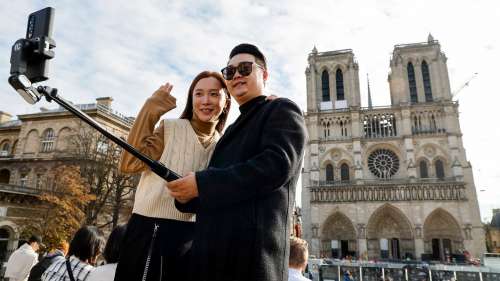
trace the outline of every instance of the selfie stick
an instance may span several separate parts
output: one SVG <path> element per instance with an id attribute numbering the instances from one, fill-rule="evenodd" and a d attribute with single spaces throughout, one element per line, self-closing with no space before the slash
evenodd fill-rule
<path id="1" fill-rule="evenodd" d="M 54 9 L 49 7 L 33 13 L 29 17 L 26 38 L 20 39 L 12 46 L 10 76 L 8 80 L 10 85 L 30 104 L 36 104 L 44 95 L 48 102 L 54 101 L 62 107 L 98 131 L 106 137 L 149 166 L 153 172 L 167 181 L 171 181 L 180 178 L 180 176 L 159 162 L 152 159 L 143 154 L 125 141 L 109 132 L 101 125 L 85 113 L 60 97 L 57 93 L 57 89 L 46 86 L 41 86 L 35 87 L 32 83 L 44 81 L 48 79 L 47 66 L 47 60 L 54 58 L 54 53 L 52 49 L 55 48 L 55 42 L 50 36 L 52 28 Z"/>

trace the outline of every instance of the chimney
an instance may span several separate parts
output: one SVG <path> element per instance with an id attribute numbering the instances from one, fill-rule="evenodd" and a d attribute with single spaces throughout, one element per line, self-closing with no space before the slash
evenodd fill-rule
<path id="1" fill-rule="evenodd" d="M 99 97 L 101 98 L 96 98 L 96 101 L 98 105 L 103 105 L 109 108 L 111 108 L 112 101 L 113 101 L 112 97 Z"/>
<path id="2" fill-rule="evenodd" d="M 0 112 L 0 123 L 3 123 L 11 120 L 12 115 L 11 115 L 8 113 L 1 111 Z"/>

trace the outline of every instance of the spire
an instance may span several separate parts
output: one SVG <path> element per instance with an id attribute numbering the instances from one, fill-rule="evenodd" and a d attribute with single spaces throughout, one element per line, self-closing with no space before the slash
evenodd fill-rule
<path id="1" fill-rule="evenodd" d="M 313 54 L 317 54 L 318 52 L 316 46 L 314 46 L 312 52 Z"/>
<path id="2" fill-rule="evenodd" d="M 368 108 L 371 109 L 372 109 L 373 105 L 372 107 L 372 101 L 370 87 L 368 74 L 367 72 L 367 76 L 368 92 Z"/>
<path id="3" fill-rule="evenodd" d="M 434 38 L 431 33 L 429 33 L 428 38 L 428 43 L 432 43 L 434 40 Z"/>

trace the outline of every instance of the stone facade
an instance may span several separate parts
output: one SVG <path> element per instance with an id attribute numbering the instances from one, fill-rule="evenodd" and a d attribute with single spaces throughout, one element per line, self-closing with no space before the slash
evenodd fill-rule
<path id="1" fill-rule="evenodd" d="M 489 252 L 495 253 L 499 253 L 500 255 L 500 209 L 494 209 L 493 212 L 493 216 L 491 221 L 489 225 L 486 225 L 486 238 Z"/>
<path id="2" fill-rule="evenodd" d="M 82 122 L 64 109 L 60 108 L 52 110 L 42 109 L 38 113 L 18 115 L 18 120 L 12 120 L 10 115 L 0 110 L 0 262 L 6 258 L 13 250 L 17 248 L 20 228 L 24 221 L 29 220 L 36 216 L 38 208 L 42 206 L 38 198 L 40 191 L 45 189 L 47 173 L 53 168 L 67 161 L 74 161 L 68 154 L 69 136 L 80 133 L 78 129 L 82 126 Z M 111 132 L 119 136 L 126 136 L 134 120 L 111 110 L 111 98 L 99 98 L 96 103 L 76 105 L 83 111 Z"/>
<path id="3" fill-rule="evenodd" d="M 309 135 L 302 176 L 302 215 L 304 236 L 311 245 L 310 253 L 317 256 L 341 258 L 351 256 L 367 259 L 423 259 L 444 260 L 459 259 L 465 249 L 478 258 L 485 250 L 485 242 L 471 166 L 467 160 L 459 124 L 458 103 L 452 100 L 445 56 L 438 42 L 430 36 L 427 42 L 395 46 L 390 63 L 389 83 L 390 87 L 391 105 L 372 107 L 369 89 L 369 107 L 361 107 L 357 61 L 352 50 L 318 52 L 315 47 L 308 57 L 309 64 L 306 69 L 307 93 L 306 121 Z"/>

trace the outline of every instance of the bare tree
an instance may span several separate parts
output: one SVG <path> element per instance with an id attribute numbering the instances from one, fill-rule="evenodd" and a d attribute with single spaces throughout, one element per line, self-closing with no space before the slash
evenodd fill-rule
<path id="1" fill-rule="evenodd" d="M 104 227 L 108 226 L 115 227 L 118 223 L 121 217 L 129 214 L 131 202 L 133 194 L 133 189 L 137 183 L 138 177 L 120 173 L 118 169 L 119 162 L 122 149 L 95 130 L 82 122 L 76 127 L 74 133 L 68 136 L 68 149 L 61 155 L 74 161 L 80 166 L 81 176 L 88 184 L 90 194 L 95 195 L 95 200 L 90 202 L 85 209 L 85 223 Z"/>

